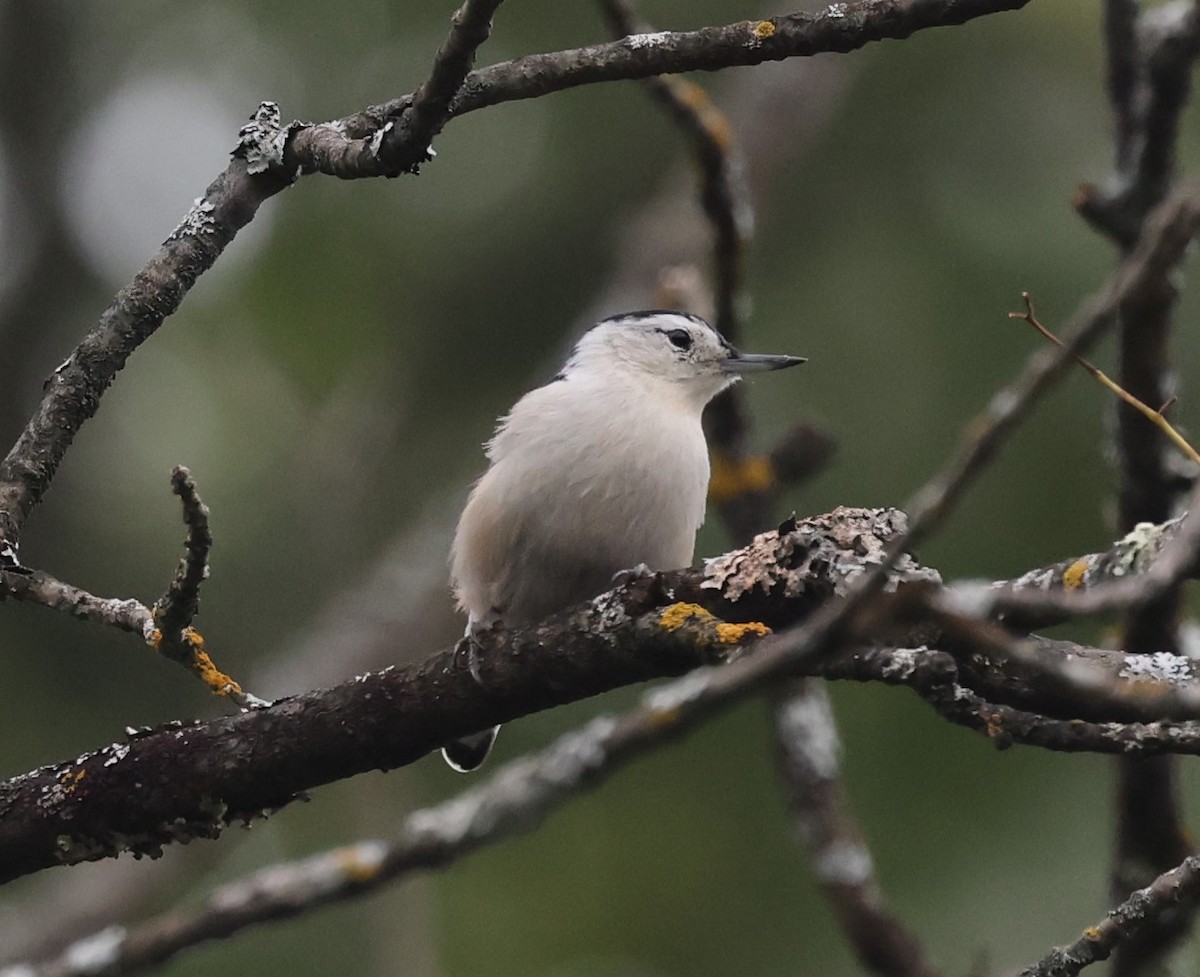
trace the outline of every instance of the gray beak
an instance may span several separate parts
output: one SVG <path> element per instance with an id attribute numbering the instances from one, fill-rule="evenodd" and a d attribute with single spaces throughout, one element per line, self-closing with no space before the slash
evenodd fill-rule
<path id="1" fill-rule="evenodd" d="M 778 354 L 751 354 L 734 351 L 729 357 L 721 361 L 721 368 L 724 373 L 738 374 L 778 370 L 805 363 L 807 358 Z"/>

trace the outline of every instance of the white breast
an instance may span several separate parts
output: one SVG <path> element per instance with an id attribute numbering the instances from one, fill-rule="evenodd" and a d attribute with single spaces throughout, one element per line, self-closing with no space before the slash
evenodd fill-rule
<path id="1" fill-rule="evenodd" d="M 642 562 L 655 569 L 671 569 L 691 564 L 696 532 L 703 520 L 709 472 L 707 452 L 697 409 L 670 397 L 647 397 L 645 390 L 593 386 L 573 380 L 561 380 L 526 394 L 505 419 L 488 449 L 493 464 L 475 488 L 460 520 L 453 551 L 453 576 L 460 603 L 477 622 L 499 616 L 511 624 L 529 623 L 606 589 L 614 573 Z"/>

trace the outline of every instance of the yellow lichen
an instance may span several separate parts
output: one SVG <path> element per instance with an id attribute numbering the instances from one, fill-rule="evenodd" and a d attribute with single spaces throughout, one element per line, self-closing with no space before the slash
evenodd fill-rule
<path id="1" fill-rule="evenodd" d="M 1068 590 L 1072 590 L 1077 589 L 1083 585 L 1085 575 L 1088 569 L 1089 561 L 1085 558 L 1076 561 L 1063 572 L 1062 579 L 1063 587 Z"/>
<path id="2" fill-rule="evenodd" d="M 773 36 L 776 31 L 775 25 L 770 21 L 761 21 L 753 27 L 753 32 L 758 39 L 762 40 Z"/>
<path id="3" fill-rule="evenodd" d="M 80 769 L 76 771 L 66 771 L 58 777 L 58 782 L 64 789 L 65 794 L 72 794 L 86 775 L 86 770 Z"/>
<path id="4" fill-rule="evenodd" d="M 381 866 L 381 862 L 377 859 L 373 860 L 363 858 L 357 846 L 341 848 L 335 854 L 336 861 L 344 877 L 354 883 L 367 883 L 376 877 Z"/>
<path id="5" fill-rule="evenodd" d="M 182 632 L 183 641 L 191 653 L 190 667 L 209 687 L 213 693 L 223 696 L 243 691 L 238 683 L 217 668 L 206 651 L 204 638 L 198 631 L 189 627 Z"/>
<path id="6" fill-rule="evenodd" d="M 717 638 L 722 644 L 738 645 L 750 635 L 764 636 L 771 633 L 771 628 L 760 622 L 750 622 L 735 624 L 722 622 L 716 625 Z"/>
<path id="7" fill-rule="evenodd" d="M 709 500 L 717 504 L 725 503 L 746 494 L 770 490 L 775 481 L 776 475 L 772 461 L 767 456 L 758 456 L 737 460 L 732 459 L 720 452 L 715 452 L 711 459 L 711 472 L 708 494 Z"/>
<path id="8" fill-rule="evenodd" d="M 654 709 L 649 712 L 649 721 L 650 725 L 656 728 L 666 728 L 672 726 L 678 721 L 680 714 L 680 710 L 677 706 L 668 708 L 658 708 Z"/>
<path id="9" fill-rule="evenodd" d="M 761 622 L 729 623 L 722 621 L 697 603 L 678 602 L 667 607 L 660 614 L 660 624 L 665 630 L 674 631 L 693 621 L 699 624 L 711 627 L 718 642 L 729 645 L 741 644 L 749 635 L 762 636 L 771 633 L 771 629 Z"/>
<path id="10" fill-rule="evenodd" d="M 1083 938 L 1090 940 L 1095 940 L 1100 938 L 1101 934 L 1099 929 L 1095 927 L 1088 927 L 1083 932 Z"/>
<path id="11" fill-rule="evenodd" d="M 678 602 L 665 608 L 660 615 L 660 624 L 665 630 L 675 631 L 694 619 L 704 622 L 717 620 L 711 613 L 696 603 Z"/>

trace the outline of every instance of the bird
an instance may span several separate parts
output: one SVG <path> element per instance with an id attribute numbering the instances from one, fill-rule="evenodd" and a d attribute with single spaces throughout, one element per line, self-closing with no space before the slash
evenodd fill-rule
<path id="1" fill-rule="evenodd" d="M 498 624 L 510 628 L 530 625 L 608 589 L 615 575 L 631 568 L 677 569 L 692 564 L 696 534 L 704 520 L 710 461 L 700 418 L 707 402 L 746 373 L 783 369 L 806 362 L 801 356 L 740 353 L 706 320 L 677 310 L 644 310 L 604 318 L 582 336 L 553 380 L 526 393 L 501 420 L 485 448 L 489 466 L 472 490 L 458 522 L 451 551 L 451 583 L 459 608 L 468 614 L 467 639 Z M 448 743 L 441 752 L 451 767 L 462 773 L 478 768 L 488 756 L 499 726 Z"/>

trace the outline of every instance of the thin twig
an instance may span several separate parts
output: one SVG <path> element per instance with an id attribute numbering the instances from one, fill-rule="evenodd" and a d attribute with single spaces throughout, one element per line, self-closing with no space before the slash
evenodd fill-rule
<path id="1" fill-rule="evenodd" d="M 1062 348 L 1048 348 L 1032 355 L 1017 378 L 993 397 L 986 412 L 968 426 L 969 437 L 951 463 L 921 488 L 906 507 L 910 515 L 910 534 L 900 546 L 913 550 L 937 527 L 967 487 L 1032 406 L 1068 368 L 1074 355 L 1082 352 L 1112 326 L 1119 306 L 1155 283 L 1180 261 L 1200 225 L 1200 183 L 1185 183 L 1149 217 L 1137 245 L 1104 286 L 1085 301 L 1068 323 L 1068 338 Z"/>
<path id="2" fill-rule="evenodd" d="M 1160 875 L 1148 886 L 1135 892 L 1126 900 L 1108 912 L 1105 918 L 1084 931 L 1074 943 L 1056 949 L 1037 963 L 1021 970 L 1019 977 L 1076 977 L 1085 967 L 1108 958 L 1113 951 L 1141 933 L 1146 927 L 1183 904 L 1189 903 L 1200 897 L 1200 856 L 1191 855 L 1176 867 Z"/>
<path id="3" fill-rule="evenodd" d="M 214 541 L 208 523 L 209 510 L 199 497 L 195 483 L 188 469 L 180 466 L 173 469 L 171 476 L 172 489 L 181 500 L 187 533 L 184 556 L 166 592 L 156 603 L 153 609 L 154 621 L 169 641 L 177 641 L 183 630 L 191 626 L 199 607 L 199 591 L 201 584 L 208 576 L 208 555 Z"/>
<path id="4" fill-rule="evenodd" d="M 1082 355 L 1074 354 L 1075 361 L 1103 386 L 1148 419 L 1165 434 L 1182 454 L 1200 467 L 1200 454 L 1167 419 L 1163 412 L 1177 401 L 1175 397 L 1170 397 L 1161 409 L 1154 409 L 1126 390 Z M 1024 312 L 1009 312 L 1009 318 L 1022 320 L 1029 324 L 1045 338 L 1062 349 L 1064 343 L 1037 319 L 1035 314 L 1030 293 L 1022 291 L 1022 299 L 1026 307 Z"/>

